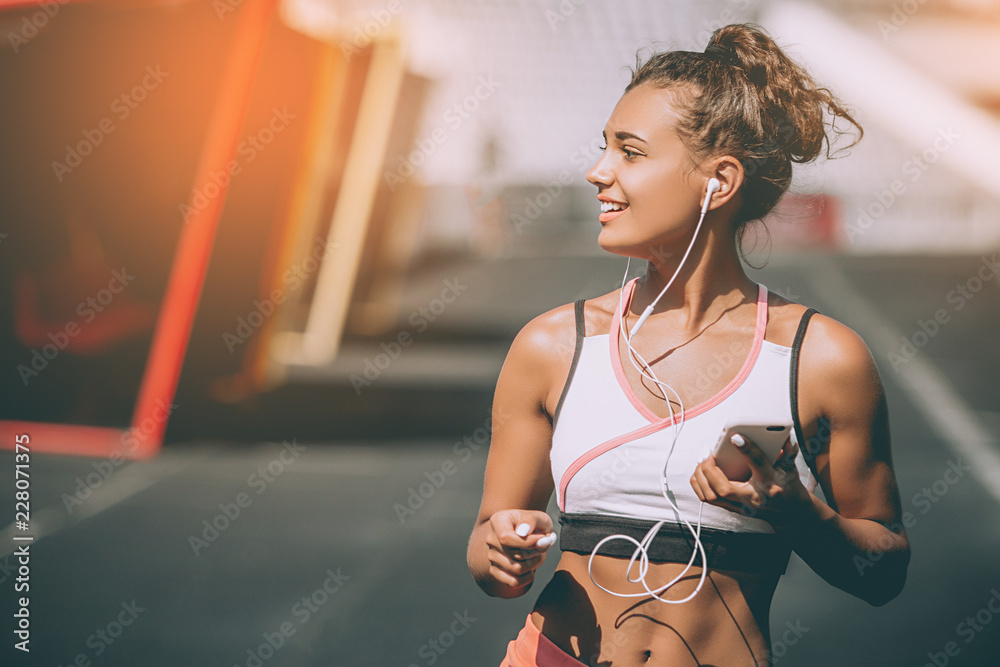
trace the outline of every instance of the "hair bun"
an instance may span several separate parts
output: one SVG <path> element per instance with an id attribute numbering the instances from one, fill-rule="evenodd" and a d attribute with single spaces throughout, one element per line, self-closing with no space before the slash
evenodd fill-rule
<path id="1" fill-rule="evenodd" d="M 709 44 L 704 51 L 705 55 L 729 65 L 738 66 L 740 65 L 736 51 L 731 45 L 727 47 L 720 44 Z"/>
<path id="2" fill-rule="evenodd" d="M 719 29 L 714 37 L 703 53 L 708 57 L 721 63 L 735 67 L 742 71 L 750 82 L 761 89 L 767 85 L 768 79 L 766 65 L 754 50 L 754 45 L 747 42 L 746 37 L 732 30 Z"/>
<path id="3" fill-rule="evenodd" d="M 826 142 L 828 158 L 834 135 L 846 134 L 833 121 L 843 118 L 857 129 L 858 137 L 848 148 L 860 141 L 863 131 L 848 109 L 827 89 L 819 86 L 803 67 L 787 55 L 761 27 L 753 24 L 731 24 L 713 31 L 703 52 L 673 51 L 655 54 L 642 64 L 638 58 L 627 92 L 645 84 L 678 91 L 673 103 L 678 111 L 676 128 L 697 164 L 725 154 L 738 160 L 744 165 L 743 201 L 734 218 L 737 225 L 737 239 L 747 221 L 760 219 L 770 211 L 792 182 L 792 163 L 807 163 L 819 156 Z M 826 113 L 831 116 L 828 134 Z"/>

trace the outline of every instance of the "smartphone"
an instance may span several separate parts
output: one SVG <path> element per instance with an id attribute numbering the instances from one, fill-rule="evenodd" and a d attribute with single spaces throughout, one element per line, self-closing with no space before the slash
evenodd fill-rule
<path id="1" fill-rule="evenodd" d="M 791 425 L 756 421 L 744 418 L 730 421 L 725 425 L 719 438 L 712 451 L 717 466 L 733 481 L 746 481 L 750 479 L 752 472 L 744 456 L 731 441 L 731 437 L 738 433 L 754 443 L 765 455 L 771 464 L 775 463 L 791 431 Z"/>

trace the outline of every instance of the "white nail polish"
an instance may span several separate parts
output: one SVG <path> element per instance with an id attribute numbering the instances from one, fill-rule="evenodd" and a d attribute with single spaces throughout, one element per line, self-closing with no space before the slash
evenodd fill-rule
<path id="1" fill-rule="evenodd" d="M 524 537 L 528 535 L 531 529 L 529 523 L 522 523 L 517 526 L 516 531 L 515 531 L 519 536 Z"/>

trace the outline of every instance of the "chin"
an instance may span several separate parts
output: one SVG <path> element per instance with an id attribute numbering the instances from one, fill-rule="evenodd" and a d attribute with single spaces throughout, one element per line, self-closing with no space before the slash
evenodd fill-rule
<path id="1" fill-rule="evenodd" d="M 614 234 L 610 234 L 608 228 L 604 227 L 598 237 L 597 242 L 599 247 L 607 252 L 625 257 L 640 259 L 645 259 L 647 255 L 646 250 L 650 244 L 646 242 L 616 238 Z"/>

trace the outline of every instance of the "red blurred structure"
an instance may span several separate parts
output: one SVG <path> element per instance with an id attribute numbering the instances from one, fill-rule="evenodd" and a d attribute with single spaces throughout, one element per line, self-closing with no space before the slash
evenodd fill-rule
<path id="1" fill-rule="evenodd" d="M 220 194 L 202 208 L 188 202 L 194 212 L 183 229 L 174 258 L 166 291 L 158 316 L 153 341 L 129 430 L 110 428 L 6 420 L 0 422 L 0 447 L 14 449 L 15 435 L 28 434 L 33 452 L 142 459 L 155 455 L 160 449 L 191 333 L 228 187 L 228 183 L 219 186 Z M 221 84 L 201 153 L 193 184 L 192 199 L 210 183 L 212 173 L 225 171 L 226 165 L 234 157 L 265 37 L 279 0 L 244 0 L 238 9 L 238 24 L 228 55 Z M 36 3 L 25 0 L 0 0 L 0 11 L 17 10 Z"/>

